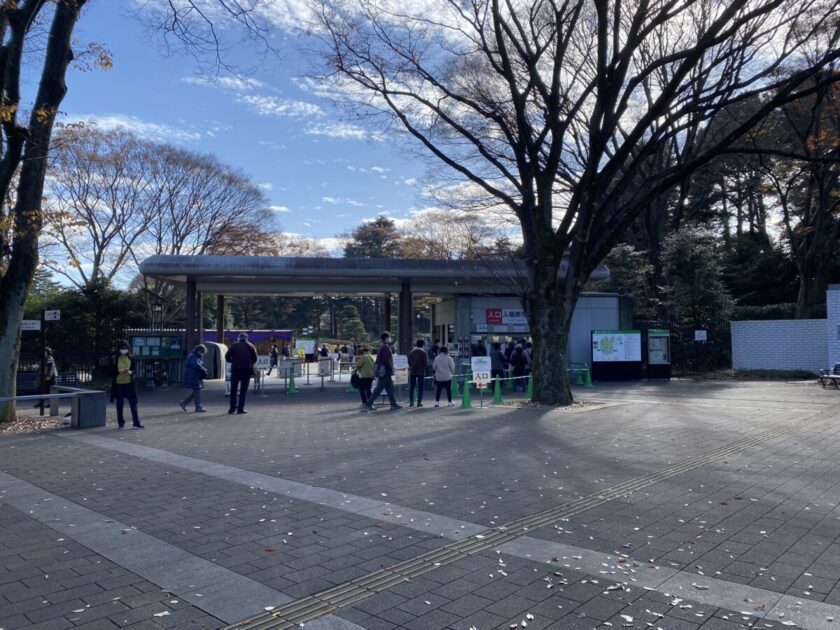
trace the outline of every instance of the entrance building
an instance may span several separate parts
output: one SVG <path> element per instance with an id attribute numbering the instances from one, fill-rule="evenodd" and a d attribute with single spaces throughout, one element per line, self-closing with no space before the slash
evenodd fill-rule
<path id="1" fill-rule="evenodd" d="M 371 296 L 384 298 L 383 330 L 390 328 L 392 296 L 397 296 L 399 329 L 394 332 L 401 353 L 413 346 L 414 297 L 435 296 L 444 300 L 432 310 L 432 337 L 455 343 L 503 340 L 502 336 L 516 338 L 528 336 L 527 323 L 518 296 L 526 282 L 525 265 L 515 260 L 489 261 L 239 256 L 175 256 L 157 255 L 145 259 L 139 267 L 142 274 L 183 288 L 186 295 L 185 350 L 191 349 L 197 340 L 206 338 L 202 329 L 201 296 L 216 294 L 219 317 L 216 324 L 217 342 L 223 343 L 224 325 L 222 318 L 225 296 L 255 295 L 296 297 L 333 296 Z M 570 362 L 589 363 L 590 330 L 598 328 L 620 328 L 629 314 L 623 298 L 616 295 L 586 294 L 580 300 L 573 319 Z M 609 278 L 609 271 L 600 265 L 591 276 L 594 281 Z"/>

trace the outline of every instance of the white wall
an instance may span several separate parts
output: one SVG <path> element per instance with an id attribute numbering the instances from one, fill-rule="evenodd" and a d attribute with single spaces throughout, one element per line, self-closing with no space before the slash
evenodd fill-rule
<path id="1" fill-rule="evenodd" d="M 518 310 L 522 308 L 520 300 L 515 297 L 460 296 L 440 303 L 436 312 L 436 324 L 455 324 L 457 319 L 458 335 L 496 335 L 515 338 L 528 335 L 527 323 L 516 325 L 486 325 L 486 309 L 499 309 Z M 573 318 L 570 334 L 569 353 L 568 362 L 591 364 L 591 330 L 614 330 L 620 328 L 619 297 L 614 295 L 586 295 L 579 299 Z M 453 306 L 457 300 L 458 308 Z"/>
<path id="2" fill-rule="evenodd" d="M 840 362 L 840 284 L 833 284 L 828 286 L 827 295 L 827 327 L 826 331 L 827 349 L 827 356 L 828 362 L 832 367 L 836 362 Z"/>
<path id="3" fill-rule="evenodd" d="M 815 372 L 829 367 L 829 363 L 840 360 L 840 354 L 830 357 L 826 343 L 827 323 L 824 319 L 799 320 L 735 321 L 731 322 L 732 357 L 733 369 L 808 370 Z"/>

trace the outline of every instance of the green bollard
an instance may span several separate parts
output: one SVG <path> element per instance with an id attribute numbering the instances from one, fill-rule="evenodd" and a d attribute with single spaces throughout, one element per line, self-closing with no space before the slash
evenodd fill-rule
<path id="1" fill-rule="evenodd" d="M 575 375 L 575 379 L 574 384 L 576 385 L 580 385 L 580 386 L 584 385 L 582 370 L 578 369 L 574 370 Z"/>
<path id="2" fill-rule="evenodd" d="M 501 385 L 498 375 L 495 380 L 492 404 L 499 404 L 503 402 Z"/>
<path id="3" fill-rule="evenodd" d="M 296 388 L 295 381 L 294 373 L 295 372 L 291 371 L 289 383 L 285 394 L 300 394 L 299 390 Z"/>
<path id="4" fill-rule="evenodd" d="M 458 382 L 457 376 L 453 374 L 452 383 L 452 393 L 453 397 L 457 397 L 460 396 L 460 392 Z"/>
<path id="5" fill-rule="evenodd" d="M 588 388 L 592 388 L 593 384 L 591 378 L 591 372 L 589 368 L 588 367 L 584 369 L 584 387 Z"/>
<path id="6" fill-rule="evenodd" d="M 532 376 L 530 373 L 528 376 L 527 386 L 527 390 L 526 394 L 529 399 L 532 399 L 534 394 L 533 385 L 533 381 Z"/>
<path id="7" fill-rule="evenodd" d="M 507 379 L 505 383 L 505 388 L 509 390 L 512 390 L 514 386 L 514 382 L 513 379 Z"/>
<path id="8" fill-rule="evenodd" d="M 471 400 L 470 389 L 470 385 L 469 381 L 465 381 L 463 388 L 461 407 L 463 409 L 467 409 L 472 407 Z"/>

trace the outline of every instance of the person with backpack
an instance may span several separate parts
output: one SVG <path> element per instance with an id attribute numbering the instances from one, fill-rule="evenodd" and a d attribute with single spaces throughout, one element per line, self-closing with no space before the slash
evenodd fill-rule
<path id="1" fill-rule="evenodd" d="M 201 406 L 201 391 L 203 388 L 203 382 L 207 375 L 207 370 L 203 363 L 203 356 L 207 353 L 207 348 L 203 344 L 195 345 L 193 350 L 187 358 L 184 365 L 183 386 L 191 390 L 190 394 L 183 400 L 179 404 L 183 411 L 187 411 L 187 404 L 192 401 L 194 404 L 194 409 L 195 413 L 203 413 L 207 411 Z"/>
<path id="2" fill-rule="evenodd" d="M 390 332 L 384 332 L 380 335 L 381 343 L 377 353 L 375 364 L 375 375 L 377 379 L 377 385 L 367 403 L 368 410 L 373 412 L 373 403 L 383 390 L 387 393 L 389 400 L 391 410 L 401 409 L 403 407 L 397 403 L 394 394 L 394 389 L 393 376 L 394 372 L 393 355 L 389 344 L 390 336 Z"/>
<path id="3" fill-rule="evenodd" d="M 512 371 L 512 375 L 515 379 L 513 389 L 514 392 L 526 392 L 526 386 L 525 379 L 528 363 L 527 357 L 525 353 L 522 345 L 517 343 L 511 356 L 510 363 Z"/>
<path id="4" fill-rule="evenodd" d="M 429 363 L 428 356 L 426 352 L 423 348 L 425 344 L 424 340 L 420 339 L 416 341 L 416 347 L 408 354 L 409 376 L 410 381 L 409 388 L 409 394 L 410 408 L 415 405 L 414 399 L 415 391 L 417 392 L 416 407 L 422 407 L 422 401 L 427 368 Z"/>
<path id="5" fill-rule="evenodd" d="M 501 379 L 505 378 L 506 360 L 501 348 L 501 344 L 498 342 L 493 342 L 491 348 L 490 354 L 491 364 L 491 379 L 496 379 L 497 377 Z"/>

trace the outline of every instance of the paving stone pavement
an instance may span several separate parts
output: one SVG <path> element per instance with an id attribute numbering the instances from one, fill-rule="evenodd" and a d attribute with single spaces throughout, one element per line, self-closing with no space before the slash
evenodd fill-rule
<path id="1" fill-rule="evenodd" d="M 837 395 L 810 384 L 674 383 L 667 385 L 601 386 L 578 393 L 610 404 L 571 412 L 504 408 L 359 412 L 356 399 L 337 384 L 322 393 L 312 386 L 295 398 L 270 389 L 266 397 L 251 397 L 247 416 L 229 416 L 217 383 L 205 395 L 210 414 L 196 415 L 179 412 L 177 390 L 141 394 L 141 414 L 147 430 L 118 432 L 112 427 L 68 435 L 57 432 L 0 438 L 0 472 L 105 520 L 122 523 L 162 548 L 186 554 L 201 566 L 218 566 L 231 574 L 294 600 L 411 558 L 478 531 L 552 507 L 835 406 Z M 672 587 L 695 574 L 736 591 L 742 585 L 779 601 L 776 612 L 713 606 L 703 591 L 668 593 L 644 590 L 624 575 L 625 588 L 604 591 L 616 582 L 607 569 L 575 568 L 579 561 L 487 550 L 378 595 L 308 627 L 503 628 L 526 621 L 528 628 L 660 627 L 673 628 L 798 627 L 833 627 L 839 575 L 837 425 L 823 420 L 555 524 L 530 532 L 536 546 L 559 542 L 587 552 L 626 556 L 625 562 L 648 563 L 673 571 Z M 0 542 L 0 628 L 57 627 L 218 627 L 237 619 L 213 617 L 191 593 L 164 591 L 144 563 L 125 551 L 122 565 L 78 542 L 61 513 L 45 512 L 43 502 L 29 510 L 11 506 L 0 482 L 0 522 L 6 535 Z M 281 485 L 312 490 L 312 501 L 283 494 Z M 440 533 L 422 524 L 423 514 L 443 517 Z M 158 461 L 131 454 L 136 446 L 164 454 Z M 257 601 L 242 605 L 241 618 L 261 612 Z M 281 484 L 273 491 L 260 480 L 271 477 Z M 786 617 L 778 617 L 782 605 L 794 607 Z M 92 444 L 68 438 L 93 436 Z"/>

